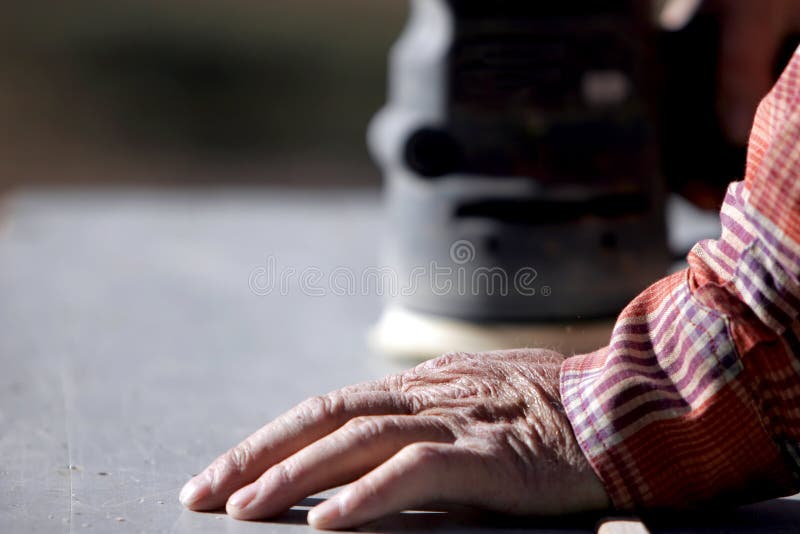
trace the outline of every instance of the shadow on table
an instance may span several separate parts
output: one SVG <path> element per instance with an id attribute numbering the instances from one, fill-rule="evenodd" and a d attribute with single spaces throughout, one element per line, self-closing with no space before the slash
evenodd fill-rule
<path id="1" fill-rule="evenodd" d="M 664 514 L 644 517 L 644 522 L 652 534 L 705 533 L 760 533 L 764 532 L 777 533 L 800 533 L 800 500 L 788 499 L 775 499 L 772 500 L 731 509 L 712 509 L 708 511 Z"/>
<path id="2" fill-rule="evenodd" d="M 604 517 L 594 514 L 560 518 L 517 517 L 487 512 L 466 507 L 443 506 L 437 511 L 409 511 L 391 515 L 369 523 L 357 530 L 388 533 L 463 532 L 503 533 L 524 532 L 563 534 L 594 533 Z M 786 499 L 776 499 L 764 502 L 732 509 L 716 509 L 700 512 L 688 512 L 647 515 L 642 520 L 651 534 L 712 533 L 718 534 L 733 533 L 800 533 L 800 500 Z M 292 525 L 307 525 L 307 511 L 325 499 L 311 497 L 305 499 L 279 517 L 261 521 L 261 523 Z"/>
<path id="3" fill-rule="evenodd" d="M 409 511 L 390 515 L 369 523 L 358 529 L 362 531 L 408 534 L 430 532 L 501 532 L 505 534 L 516 532 L 550 532 L 562 534 L 575 533 L 593 533 L 600 516 L 594 515 L 577 516 L 570 518 L 544 518 L 516 517 L 488 512 L 466 507 L 444 505 L 434 510 Z M 285 513 L 266 522 L 275 523 L 305 525 L 307 521 L 307 511 L 325 499 L 311 497 L 305 499 Z"/>

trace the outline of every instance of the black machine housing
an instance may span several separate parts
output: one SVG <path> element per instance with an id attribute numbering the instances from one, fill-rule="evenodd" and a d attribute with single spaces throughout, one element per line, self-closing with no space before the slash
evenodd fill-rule
<path id="1" fill-rule="evenodd" d="M 392 302 L 409 310 L 474 321 L 552 321 L 615 315 L 634 295 L 666 273 L 670 262 L 664 220 L 664 195 L 657 149 L 657 122 L 652 95 L 656 33 L 643 1 L 567 0 L 561 2 L 449 0 L 412 0 L 408 25 L 391 52 L 389 102 L 375 117 L 368 132 L 371 151 L 385 173 L 388 223 L 384 257 L 403 281 L 416 280 L 413 290 L 394 295 Z M 453 272 L 451 290 L 432 278 L 436 269 Z M 516 277 L 524 271 L 524 288 Z"/>

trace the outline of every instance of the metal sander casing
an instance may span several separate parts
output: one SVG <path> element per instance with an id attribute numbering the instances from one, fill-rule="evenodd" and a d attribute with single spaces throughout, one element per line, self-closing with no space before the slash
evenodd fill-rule
<path id="1" fill-rule="evenodd" d="M 413 311 L 479 322 L 517 322 L 570 320 L 614 315 L 640 290 L 664 275 L 669 264 L 653 110 L 650 100 L 653 66 L 653 29 L 640 1 L 566 1 L 556 2 L 504 1 L 412 0 L 409 23 L 390 54 L 389 100 L 370 125 L 369 140 L 373 154 L 385 173 L 388 232 L 385 242 L 385 258 L 403 281 L 416 280 L 413 290 L 393 295 L 391 303 Z M 452 270 L 452 289 L 435 285 L 432 269 Z M 516 290 L 514 277 L 521 269 L 526 273 L 525 292 Z M 494 275 L 506 276 L 507 292 Z"/>

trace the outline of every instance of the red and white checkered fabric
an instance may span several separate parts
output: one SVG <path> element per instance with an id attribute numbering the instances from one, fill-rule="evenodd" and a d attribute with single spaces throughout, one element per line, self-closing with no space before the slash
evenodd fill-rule
<path id="1" fill-rule="evenodd" d="M 593 353 L 566 359 L 561 372 L 561 394 L 577 438 L 615 505 L 623 509 L 695 506 L 709 501 L 746 502 L 800 491 L 800 231 L 800 48 L 778 82 L 760 104 L 750 138 L 745 180 L 730 184 L 720 215 L 723 228 L 721 238 L 697 243 L 688 257 L 689 268 L 659 281 L 633 300 L 619 316 L 608 346 Z"/>

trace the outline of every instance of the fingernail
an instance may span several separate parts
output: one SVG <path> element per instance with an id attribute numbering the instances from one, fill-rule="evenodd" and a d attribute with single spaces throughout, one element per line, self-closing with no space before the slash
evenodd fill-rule
<path id="1" fill-rule="evenodd" d="M 226 507 L 228 509 L 232 508 L 239 511 L 245 509 L 252 501 L 256 497 L 257 489 L 255 485 L 250 485 L 241 489 L 235 493 L 228 499 Z"/>
<path id="2" fill-rule="evenodd" d="M 330 528 L 337 520 L 341 518 L 341 507 L 336 499 L 330 498 L 308 511 L 307 522 L 313 527 L 319 529 Z"/>
<path id="3" fill-rule="evenodd" d="M 207 496 L 210 490 L 208 482 L 198 477 L 194 477 L 183 487 L 179 495 L 179 500 L 184 506 L 189 507 L 196 503 Z"/>

